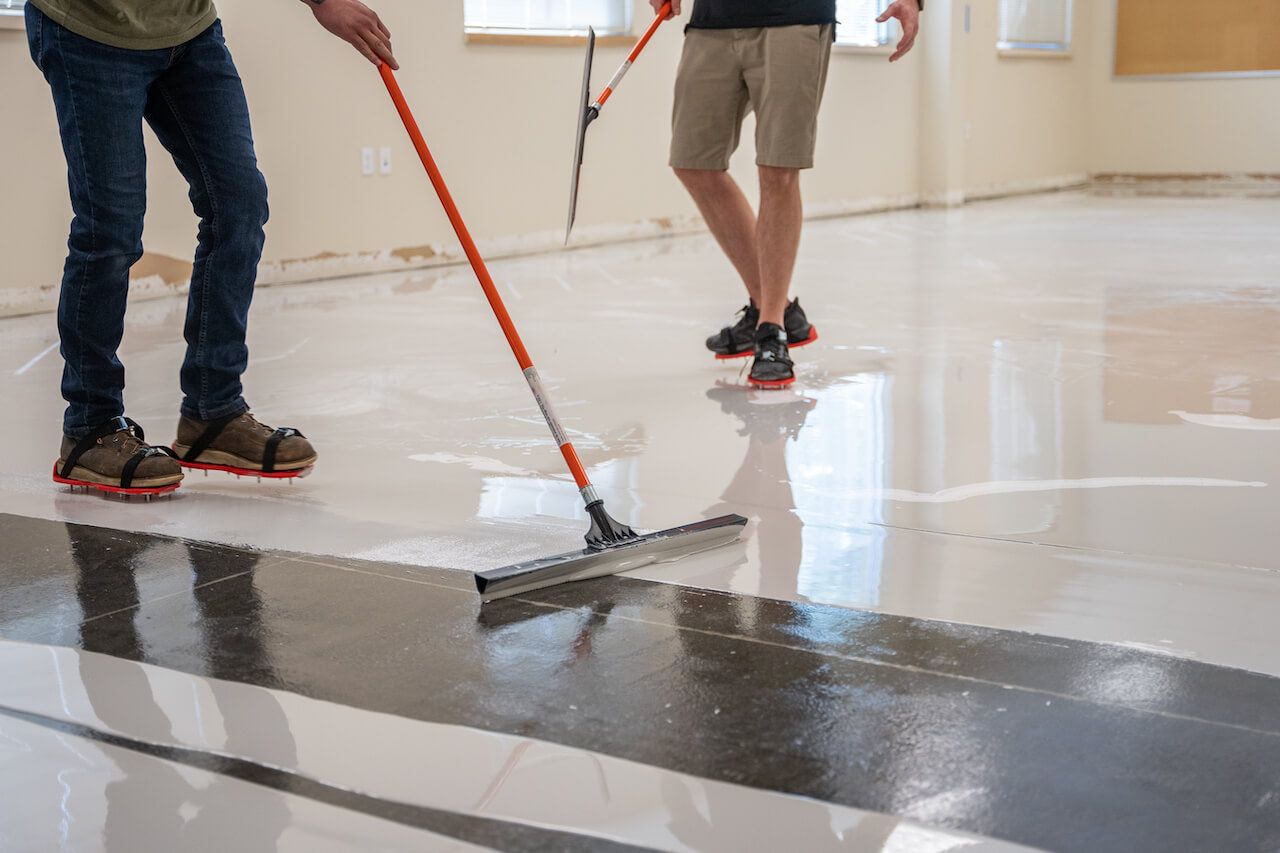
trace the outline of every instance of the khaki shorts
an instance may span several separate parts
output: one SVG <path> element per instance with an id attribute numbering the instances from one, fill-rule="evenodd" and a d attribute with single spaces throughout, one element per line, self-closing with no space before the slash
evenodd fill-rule
<path id="1" fill-rule="evenodd" d="M 740 139 L 742 123 L 749 110 L 756 113 L 757 165 L 805 169 L 813 167 L 818 116 L 832 50 L 832 26 L 803 25 L 781 27 L 733 29 L 690 29 L 686 36 L 675 89 L 671 167 L 687 169 L 726 170 Z"/>

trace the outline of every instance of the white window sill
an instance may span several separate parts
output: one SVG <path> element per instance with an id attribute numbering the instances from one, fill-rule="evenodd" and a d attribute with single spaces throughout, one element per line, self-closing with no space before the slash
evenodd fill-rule
<path id="1" fill-rule="evenodd" d="M 0 14 L 0 30 L 25 30 L 24 14 L 19 13 L 7 13 L 5 14 Z"/>
<path id="2" fill-rule="evenodd" d="M 872 46 L 844 44 L 836 43 L 833 48 L 835 52 L 842 54 L 876 56 L 890 56 L 894 53 L 896 48 L 892 45 Z"/>
<path id="3" fill-rule="evenodd" d="M 527 33 L 467 31 L 465 35 L 466 44 L 483 45 L 548 46 L 554 47 L 581 46 L 586 44 L 587 38 L 581 35 L 534 32 Z M 623 34 L 597 35 L 596 47 L 633 46 L 637 37 Z"/>
<path id="4" fill-rule="evenodd" d="M 1019 58 L 1065 60 L 1074 59 L 1072 49 L 1038 49 L 1016 48 L 997 48 L 997 55 L 1002 58 Z"/>

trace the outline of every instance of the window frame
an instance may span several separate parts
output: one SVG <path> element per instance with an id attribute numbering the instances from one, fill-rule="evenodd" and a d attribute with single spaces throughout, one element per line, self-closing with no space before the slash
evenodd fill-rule
<path id="1" fill-rule="evenodd" d="M 997 40 L 996 49 L 1000 56 L 1038 58 L 1072 58 L 1074 45 L 1076 6 L 1075 0 L 1065 0 L 1065 40 L 1061 42 L 1033 42 Z M 1003 21 L 1001 17 L 1003 4 L 997 4 L 997 31 L 1003 30 Z"/>
<path id="2" fill-rule="evenodd" d="M 25 0 L 19 0 L 19 5 L 15 8 L 0 8 L 0 30 L 9 29 L 25 29 Z"/>
<path id="3" fill-rule="evenodd" d="M 901 39 L 901 28 L 896 19 L 879 26 L 884 29 L 884 38 L 879 44 L 863 44 L 851 41 L 841 41 L 839 23 L 836 28 L 836 39 L 833 46 L 836 51 L 842 53 L 878 55 L 891 55 L 896 49 L 896 43 Z M 894 0 L 878 0 L 878 8 L 882 13 Z"/>
<path id="4" fill-rule="evenodd" d="M 464 3 L 463 31 L 467 43 L 489 44 L 542 45 L 565 45 L 584 44 L 588 35 L 587 28 L 521 28 L 472 26 L 467 23 Z M 623 27 L 596 30 L 598 46 L 629 44 L 633 38 L 635 23 L 635 4 L 627 0 L 618 0 L 625 11 L 626 21 Z"/>

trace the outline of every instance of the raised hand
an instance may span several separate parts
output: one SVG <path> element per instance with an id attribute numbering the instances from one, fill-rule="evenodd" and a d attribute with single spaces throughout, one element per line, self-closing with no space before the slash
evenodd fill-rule
<path id="1" fill-rule="evenodd" d="M 896 62 L 911 50 L 919 33 L 920 6 L 917 0 L 896 0 L 885 11 L 881 16 L 876 19 L 878 23 L 885 23 L 892 19 L 898 19 L 903 32 L 902 38 L 888 61 Z"/>

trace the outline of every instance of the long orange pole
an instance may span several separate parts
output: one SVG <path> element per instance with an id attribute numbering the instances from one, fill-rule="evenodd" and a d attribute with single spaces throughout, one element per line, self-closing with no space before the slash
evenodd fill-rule
<path id="1" fill-rule="evenodd" d="M 526 378 L 569 469 L 588 504 L 598 499 L 577 453 L 559 421 L 545 392 L 539 376 L 481 255 L 463 219 L 425 140 L 391 68 L 383 62 L 379 71 L 415 148 L 512 351 Z"/>
<path id="2" fill-rule="evenodd" d="M 662 24 L 672 12 L 672 5 L 668 0 L 659 11 L 656 17 L 634 47 L 628 57 L 605 88 L 601 94 L 591 106 L 598 113 L 611 96 L 623 78 Z"/>

